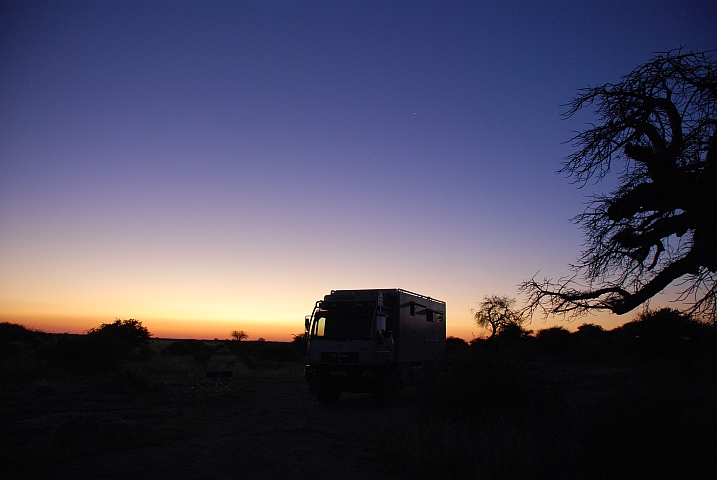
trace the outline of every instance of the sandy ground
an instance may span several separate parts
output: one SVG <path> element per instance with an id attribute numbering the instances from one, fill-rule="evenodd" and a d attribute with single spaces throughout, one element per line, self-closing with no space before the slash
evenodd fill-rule
<path id="1" fill-rule="evenodd" d="M 246 373 L 233 380 L 232 391 L 200 395 L 196 391 L 168 383 L 150 392 L 118 394 L 105 386 L 102 378 L 86 379 L 84 383 L 4 387 L 0 433 L 2 478 L 96 478 L 279 479 L 335 479 L 396 478 L 380 474 L 375 453 L 376 440 L 391 417 L 402 414 L 402 407 L 380 407 L 368 395 L 344 394 L 339 406 L 323 406 L 309 393 L 302 376 L 302 365 L 293 363 L 277 369 Z"/>

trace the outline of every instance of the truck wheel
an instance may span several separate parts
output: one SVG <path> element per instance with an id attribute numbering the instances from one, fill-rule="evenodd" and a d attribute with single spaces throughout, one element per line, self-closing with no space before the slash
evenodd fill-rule
<path id="1" fill-rule="evenodd" d="M 316 387 L 316 396 L 320 403 L 327 405 L 334 405 L 338 403 L 341 395 L 341 391 L 335 389 L 324 387 Z"/>

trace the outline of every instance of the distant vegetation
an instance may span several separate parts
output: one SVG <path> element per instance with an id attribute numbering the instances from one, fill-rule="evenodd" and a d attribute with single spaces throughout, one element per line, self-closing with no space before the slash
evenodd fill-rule
<path id="1" fill-rule="evenodd" d="M 140 321 L 133 319 L 123 320 L 117 319 L 113 322 L 89 329 L 86 334 L 49 334 L 27 328 L 21 325 L 4 322 L 0 323 L 0 359 L 14 354 L 28 356 L 37 361 L 47 362 L 47 368 L 83 375 L 118 372 L 125 365 L 157 355 L 161 357 L 190 357 L 198 365 L 207 364 L 215 355 L 233 355 L 250 367 L 278 362 L 300 361 L 306 353 L 306 346 L 303 334 L 295 335 L 293 342 L 242 341 L 248 336 L 244 331 L 231 332 L 235 340 L 227 341 L 217 340 L 213 341 L 191 340 L 162 341 L 160 348 L 151 348 L 150 342 L 152 335 Z"/>
<path id="2" fill-rule="evenodd" d="M 247 338 L 248 338 L 248 333 L 242 330 L 234 330 L 231 332 L 231 336 L 234 340 L 239 341 L 243 340 Z"/>
<path id="3" fill-rule="evenodd" d="M 608 331 L 597 325 L 583 324 L 573 333 L 562 327 L 551 327 L 530 333 L 518 328 L 505 328 L 490 339 L 475 339 L 469 344 L 452 336 L 447 339 L 447 353 L 425 372 L 425 385 L 416 401 L 400 420 L 384 430 L 378 450 L 381 462 L 387 472 L 399 472 L 412 478 L 717 478 L 717 460 L 713 455 L 717 445 L 717 329 L 672 309 L 645 312 L 621 327 Z"/>
<path id="4" fill-rule="evenodd" d="M 529 331 L 518 325 L 505 325 L 494 337 L 465 340 L 449 336 L 446 354 L 425 368 L 423 388 L 408 394 L 404 405 L 395 409 L 394 421 L 378 432 L 371 448 L 382 471 L 412 478 L 486 478 L 717 478 L 717 358 L 717 328 L 672 309 L 643 312 L 621 327 L 609 330 L 587 322 L 571 332 L 561 326 Z M 182 382 L 193 381 L 211 370 L 265 372 L 290 366 L 294 376 L 305 357 L 306 340 L 303 334 L 295 334 L 292 342 L 171 340 L 153 339 L 149 331 L 137 320 L 119 320 L 88 331 L 85 335 L 47 334 L 10 323 L 0 323 L 0 384 L 37 383 L 36 394 L 55 389 L 48 379 L 77 378 L 82 388 L 105 393 L 134 391 L 160 393 L 180 391 Z M 176 377 L 171 387 L 164 382 Z"/>
<path id="5" fill-rule="evenodd" d="M 53 338 L 45 344 L 40 353 L 44 355 L 54 364 L 75 372 L 84 373 L 97 373 L 114 371 L 127 360 L 147 355 L 149 351 L 146 347 L 151 336 L 148 330 L 136 319 L 122 320 L 118 319 L 114 322 L 90 329 L 85 335 L 61 335 Z"/>

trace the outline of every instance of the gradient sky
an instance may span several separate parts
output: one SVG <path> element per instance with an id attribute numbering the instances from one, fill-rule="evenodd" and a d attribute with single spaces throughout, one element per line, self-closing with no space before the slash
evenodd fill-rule
<path id="1" fill-rule="evenodd" d="M 585 194 L 610 190 L 611 182 L 579 189 L 555 172 L 572 148 L 566 141 L 592 117 L 587 113 L 567 121 L 559 116 L 579 88 L 617 80 L 654 55 L 680 46 L 701 50 L 717 48 L 717 4 L 712 1 L 478 2 L 119 2 L 111 1 L 2 3 L 0 30 L 0 319 L 54 332 L 79 332 L 116 318 L 137 318 L 159 337 L 227 338 L 231 329 L 246 329 L 250 339 L 288 340 L 300 331 L 315 301 L 334 288 L 403 288 L 446 301 L 448 334 L 467 338 L 484 333 L 473 325 L 470 311 L 486 294 L 517 296 L 517 284 L 533 275 L 561 277 L 580 253 L 582 233 L 569 219 L 582 211 Z M 630 320 L 629 316 L 599 315 L 584 319 L 611 328 Z M 536 318 L 530 328 L 539 329 L 557 323 Z"/>

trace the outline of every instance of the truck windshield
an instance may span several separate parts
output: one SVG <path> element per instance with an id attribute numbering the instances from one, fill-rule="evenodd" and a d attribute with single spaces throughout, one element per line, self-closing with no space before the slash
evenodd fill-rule
<path id="1" fill-rule="evenodd" d="M 357 338 L 370 338 L 372 327 L 374 310 L 374 306 L 337 305 L 339 306 L 332 306 L 329 310 L 321 312 L 315 319 L 315 324 L 312 330 L 312 337 L 318 337 L 348 339 Z"/>

